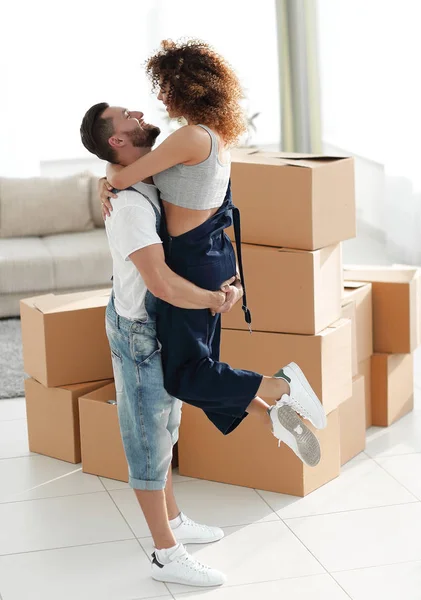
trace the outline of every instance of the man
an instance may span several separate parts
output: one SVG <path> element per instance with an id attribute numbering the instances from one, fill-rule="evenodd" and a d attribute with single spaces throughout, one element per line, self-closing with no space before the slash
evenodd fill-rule
<path id="1" fill-rule="evenodd" d="M 164 391 L 159 341 L 156 337 L 155 317 L 156 313 L 155 298 L 146 291 L 174 306 L 185 309 L 209 309 L 213 312 L 223 312 L 230 309 L 242 295 L 241 284 L 224 288 L 225 292 L 212 292 L 199 288 L 172 272 L 166 264 L 159 234 L 160 209 L 157 191 L 150 180 L 146 180 L 120 193 L 111 214 L 106 220 L 106 228 L 113 260 L 114 289 L 107 311 L 107 332 L 112 352 L 122 437 L 129 465 L 130 480 L 152 533 L 156 550 L 153 556 L 152 575 L 157 580 L 201 586 L 221 585 L 225 579 L 223 574 L 199 564 L 179 543 L 204 543 L 220 539 L 223 535 L 222 530 L 196 524 L 179 512 L 172 490 L 170 467 L 172 447 L 177 438 L 180 419 L 180 403 Z M 288 445 L 305 462 L 314 466 L 320 459 L 320 448 L 316 437 L 298 417 L 297 412 L 324 427 L 324 413 L 318 400 L 314 401 L 301 382 L 287 377 L 265 377 L 258 375 L 259 380 L 268 393 L 260 395 L 280 400 L 270 407 L 257 396 L 246 411 L 264 420 L 271 434 Z M 150 152 L 160 129 L 143 122 L 143 114 L 103 103 L 92 107 L 85 115 L 81 128 L 81 137 L 86 148 L 104 160 L 126 166 Z M 290 401 L 294 408 L 285 404 L 285 399 Z M 177 352 L 177 347 L 166 350 Z"/>
<path id="2" fill-rule="evenodd" d="M 220 540 L 224 535 L 221 529 L 197 524 L 184 515 L 178 508 L 173 491 L 171 471 L 172 449 L 177 440 L 181 414 L 181 402 L 167 394 L 164 388 L 159 343 L 156 338 L 155 321 L 155 300 L 147 291 L 157 297 L 182 308 L 209 309 L 214 312 L 227 311 L 241 297 L 241 285 L 226 286 L 225 292 L 212 292 L 199 288 L 172 272 L 166 265 L 161 240 L 158 235 L 160 211 L 158 192 L 150 179 L 136 185 L 134 189 L 120 192 L 112 216 L 106 219 L 106 229 L 113 261 L 113 295 L 107 310 L 106 324 L 112 355 L 121 431 L 129 466 L 130 480 L 151 532 L 155 547 L 152 566 L 152 576 L 157 580 L 199 586 L 221 585 L 226 579 L 222 573 L 204 566 L 186 552 L 182 543 L 206 543 Z M 82 142 L 88 150 L 100 153 L 101 158 L 124 165 L 129 164 L 150 150 L 160 132 L 159 128 L 142 123 L 140 113 L 131 113 L 130 119 L 124 109 L 101 104 L 87 111 L 81 127 Z"/>

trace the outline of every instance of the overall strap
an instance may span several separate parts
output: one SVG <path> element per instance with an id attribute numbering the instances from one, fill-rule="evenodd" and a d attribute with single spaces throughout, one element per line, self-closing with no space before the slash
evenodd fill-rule
<path id="1" fill-rule="evenodd" d="M 159 235 L 160 231 L 160 222 L 161 216 L 158 210 L 152 201 L 144 194 L 138 190 L 131 186 L 130 187 L 126 189 L 129 190 L 134 191 L 140 194 L 149 202 L 153 209 L 155 214 L 156 220 L 156 230 Z M 120 190 L 113 188 L 113 193 L 117 193 L 122 190 Z M 113 281 L 113 275 L 110 280 Z M 161 211 L 162 209 L 162 204 L 161 206 Z"/>
<path id="2" fill-rule="evenodd" d="M 233 219 L 234 231 L 237 254 L 238 263 L 241 281 L 243 289 L 243 298 L 242 309 L 244 312 L 245 322 L 247 323 L 250 333 L 252 333 L 251 322 L 251 315 L 250 311 L 247 306 L 246 291 L 245 281 L 244 276 L 242 259 L 241 238 L 241 233 L 240 212 L 238 208 L 233 205 L 232 207 L 233 215 Z"/>
<path id="3" fill-rule="evenodd" d="M 129 190 L 134 191 L 136 192 L 143 196 L 149 203 L 153 209 L 155 214 L 156 220 L 156 229 L 159 234 L 161 215 L 159 211 L 154 204 L 149 198 L 149 197 L 135 188 L 131 186 L 130 187 L 126 189 Z M 160 201 L 161 211 L 162 209 L 162 205 Z"/>

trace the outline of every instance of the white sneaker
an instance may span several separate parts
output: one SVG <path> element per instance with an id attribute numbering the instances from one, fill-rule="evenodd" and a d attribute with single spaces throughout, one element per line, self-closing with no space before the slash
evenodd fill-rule
<path id="1" fill-rule="evenodd" d="M 311 467 L 315 467 L 320 462 L 321 454 L 319 442 L 314 434 L 301 420 L 295 411 L 288 405 L 286 395 L 284 395 L 276 404 L 269 408 L 268 412 L 272 422 L 272 431 L 274 436 L 279 440 L 279 446 L 282 441 L 290 447 L 299 458 L 307 465 Z"/>
<path id="2" fill-rule="evenodd" d="M 182 544 L 179 544 L 173 548 L 166 550 L 156 550 L 152 555 L 152 578 L 158 581 L 168 583 L 174 583 L 199 587 L 207 587 L 220 586 L 226 582 L 226 577 L 222 572 L 203 565 L 187 552 Z"/>
<path id="3" fill-rule="evenodd" d="M 291 363 L 276 373 L 275 377 L 284 379 L 290 385 L 290 392 L 288 396 L 284 395 L 286 399 L 285 403 L 289 405 L 296 412 L 309 421 L 318 429 L 322 429 L 326 427 L 327 423 L 325 412 L 317 396 L 307 380 L 304 374 L 300 368 L 296 363 Z"/>
<path id="4" fill-rule="evenodd" d="M 179 518 L 181 519 L 181 523 L 177 527 L 171 527 L 178 542 L 184 544 L 203 544 L 215 542 L 223 538 L 224 537 L 224 533 L 222 529 L 197 523 L 192 520 L 182 513 L 180 513 Z"/>

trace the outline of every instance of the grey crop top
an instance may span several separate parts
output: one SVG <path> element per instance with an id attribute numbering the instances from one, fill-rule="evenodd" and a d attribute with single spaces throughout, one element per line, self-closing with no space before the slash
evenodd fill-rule
<path id="1" fill-rule="evenodd" d="M 178 164 L 152 177 L 161 194 L 162 199 L 177 206 L 197 210 L 205 210 L 221 206 L 224 200 L 228 185 L 230 174 L 231 165 L 221 163 L 219 159 L 219 148 L 217 135 L 210 129 L 203 125 L 198 125 L 209 133 L 211 140 L 211 150 L 208 158 L 196 165 L 188 165 Z"/>

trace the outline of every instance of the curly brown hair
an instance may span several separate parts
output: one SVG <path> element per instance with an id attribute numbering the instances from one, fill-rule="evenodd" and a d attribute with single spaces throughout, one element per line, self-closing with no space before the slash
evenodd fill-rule
<path id="1" fill-rule="evenodd" d="M 205 42 L 193 39 L 186 41 L 165 40 L 161 42 L 161 49 L 146 62 L 146 72 L 152 82 L 153 90 L 157 91 L 162 84 L 169 84 L 169 100 L 171 107 L 179 112 L 182 116 L 196 124 L 203 124 L 216 131 L 227 145 L 233 145 L 246 130 L 246 118 L 239 101 L 244 97 L 239 80 L 230 65 Z"/>

